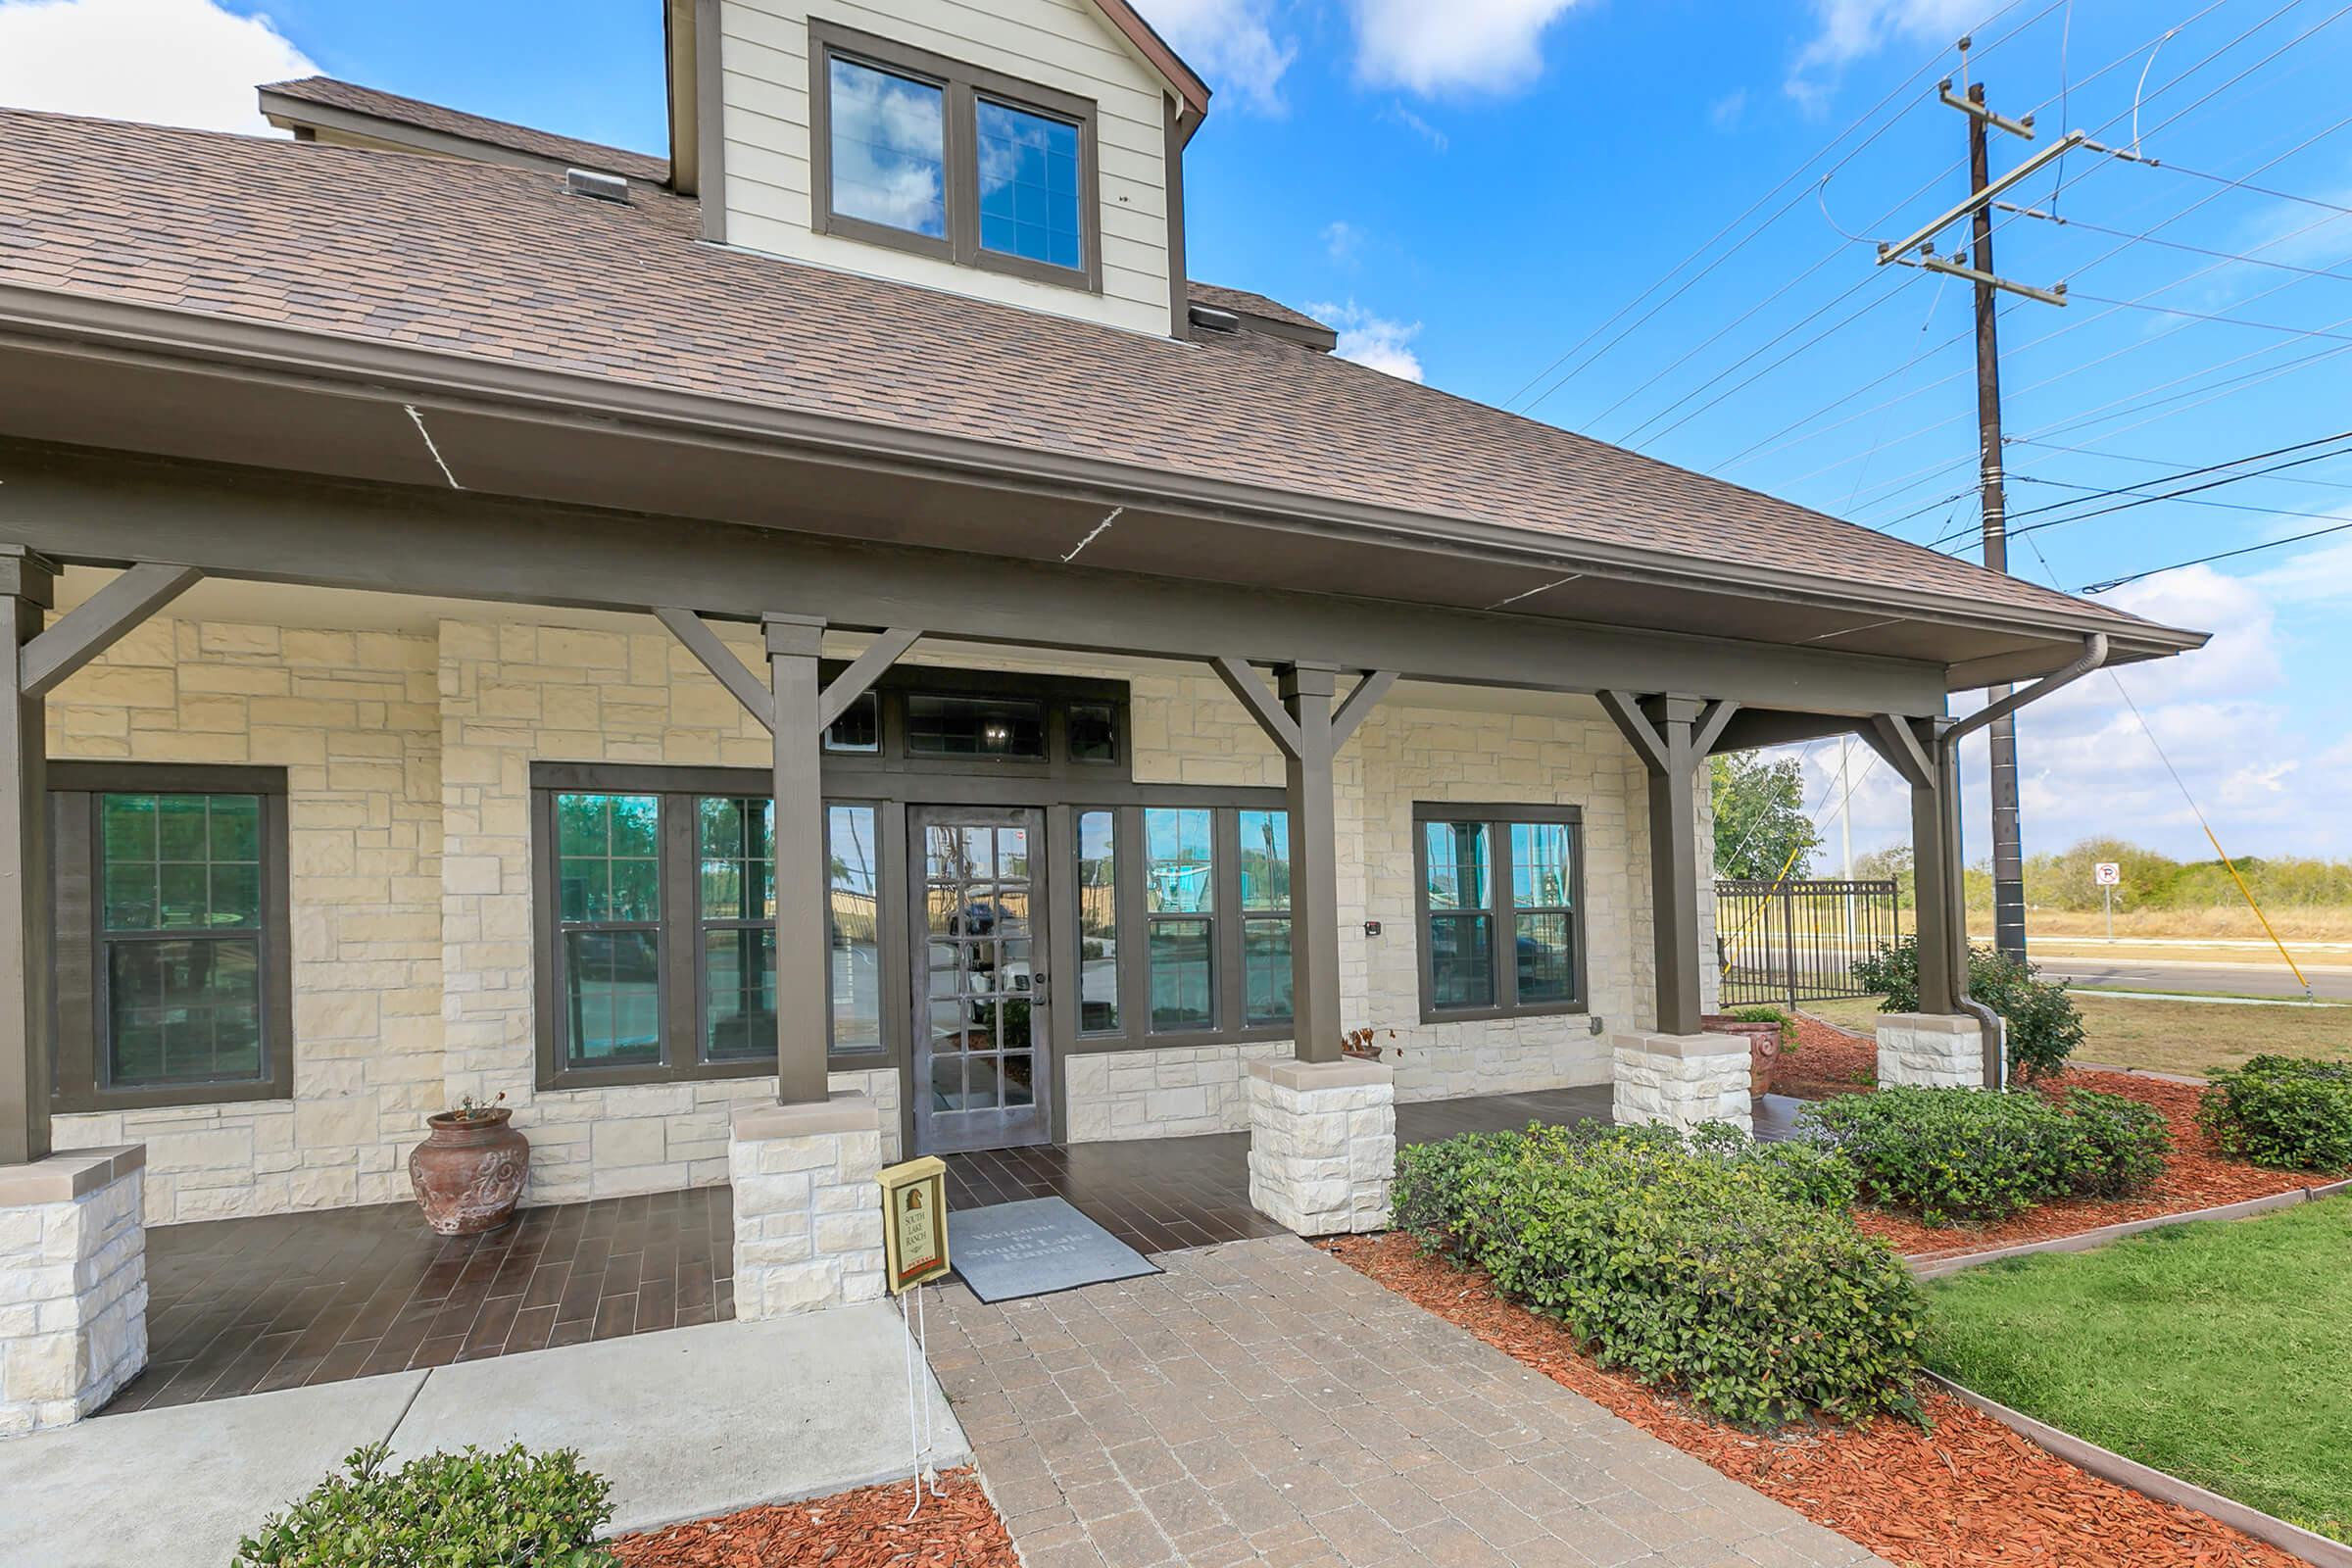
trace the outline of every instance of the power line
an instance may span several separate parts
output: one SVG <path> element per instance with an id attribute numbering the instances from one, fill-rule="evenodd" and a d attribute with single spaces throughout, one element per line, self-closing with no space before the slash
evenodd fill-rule
<path id="1" fill-rule="evenodd" d="M 2096 595 L 2166 572 L 2236 558 L 2341 533 L 2352 531 L 2352 520 L 2283 538 L 2191 559 L 2084 586 L 2080 592 Z"/>
<path id="2" fill-rule="evenodd" d="M 2107 507 L 2012 528 L 2013 534 L 2025 534 L 2196 494 L 2210 489 L 2266 476 L 2278 470 L 2352 455 L 2352 446 L 2337 450 L 2301 457 L 2269 467 L 2222 475 L 2182 489 L 2151 495 L 2127 488 L 2109 492 L 2109 496 L 2130 496 Z M 2352 430 L 2338 434 L 2192 471 L 2210 472 L 2308 448 L 2352 439 Z M 2077 497 L 2021 513 L 2017 516 L 2037 515 L 2078 506 L 2102 497 Z M 1954 534 L 1933 541 L 1928 548 L 1936 548 L 1961 535 Z"/>
<path id="3" fill-rule="evenodd" d="M 2045 220 L 2061 226 L 2080 228 L 2087 231 L 2230 262 L 2294 272 L 2314 277 L 2352 281 L 2352 273 L 2306 267 L 2256 257 L 2249 254 L 2227 252 L 2155 237 L 2150 233 L 2135 235 L 2083 220 L 1996 201 L 1995 206 L 2014 215 Z"/>
<path id="4" fill-rule="evenodd" d="M 2012 444 L 2033 446 L 2044 450 L 2165 468 L 2168 472 L 2165 477 L 2177 478 L 2191 470 L 2182 470 L 2175 462 L 2131 453 L 2103 452 L 2089 446 L 2071 446 L 2031 437 L 2019 436 L 2009 438 Z M 2296 476 L 2279 482 L 2328 489 L 2352 490 L 2352 482 Z M 2035 482 L 2050 483 L 2059 482 L 2044 479 Z"/>
<path id="5" fill-rule="evenodd" d="M 2342 510 L 2322 513 L 2194 498 L 2172 498 L 2180 505 L 2218 510 L 2270 517 L 2295 517 L 2327 520 L 2342 517 Z M 2117 492 L 2034 476 L 2011 474 L 2011 478 L 2018 482 L 2081 490 L 2090 493 L 2075 499 L 2081 503 Z"/>
<path id="6" fill-rule="evenodd" d="M 2352 336 L 2317 328 L 2298 328 L 2288 324 L 2251 320 L 2222 314 L 2204 313 L 2135 301 L 2116 300 L 2088 294 L 2075 294 L 2076 298 L 2116 307 L 2132 309 L 2218 324 L 2224 324 L 2286 334 L 2297 337 L 2352 342 Z"/>
<path id="7" fill-rule="evenodd" d="M 2296 193 L 2254 184 L 2248 181 L 2201 172 L 2174 162 L 2150 160 L 2152 167 L 2218 183 L 2230 188 L 2322 209 L 2339 215 L 2352 215 L 2352 208 Z"/>
<path id="8" fill-rule="evenodd" d="M 1526 382 L 1505 401 L 1508 408 L 1561 367 L 1750 218 L 1814 165 L 1935 69 L 1933 58 L 1892 88 L 1853 122 L 1652 283 Z M 1526 415 L 1656 316 L 1778 221 L 1804 195 L 1801 190 L 1758 225 L 1594 352 L 1579 362 L 1519 412 Z M 1831 174 L 1843 168 L 1913 111 L 1906 107 L 1832 165 Z M 2067 0 L 2049 0 L 2048 4 L 1984 49 L 1988 54 L 2051 13 Z M 1988 28 L 2026 1 L 2010 0 L 1978 26 Z"/>

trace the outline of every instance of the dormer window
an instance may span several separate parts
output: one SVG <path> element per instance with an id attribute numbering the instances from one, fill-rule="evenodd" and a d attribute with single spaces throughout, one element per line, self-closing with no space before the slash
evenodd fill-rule
<path id="1" fill-rule="evenodd" d="M 812 19 L 810 25 L 813 223 L 817 230 L 985 270 L 1101 292 L 1100 228 L 1093 102 Z"/>

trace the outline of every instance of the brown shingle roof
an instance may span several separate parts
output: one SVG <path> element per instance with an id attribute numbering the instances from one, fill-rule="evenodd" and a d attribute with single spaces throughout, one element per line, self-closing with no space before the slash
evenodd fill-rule
<path id="1" fill-rule="evenodd" d="M 323 76 L 315 76 L 262 85 L 261 92 L 389 121 L 576 167 L 622 175 L 634 181 L 667 183 L 670 169 L 666 159 L 568 137 Z"/>
<path id="2" fill-rule="evenodd" d="M 1259 293 L 1191 279 L 1187 281 L 1190 302 L 1245 316 L 1253 316 L 1304 329 L 1327 333 L 1332 330 L 1326 323 Z"/>
<path id="3" fill-rule="evenodd" d="M 644 187 L 625 206 L 568 196 L 541 171 L 0 110 L 0 284 L 380 342 L 964 440 L 1092 459 L 1129 471 L 1259 486 L 1313 502 L 1373 506 L 1716 563 L 1761 564 L 1837 582 L 2066 614 L 2075 623 L 2147 624 L 1801 508 L 1258 333 L 1210 334 L 1183 343 L 701 243 L 695 203 Z"/>

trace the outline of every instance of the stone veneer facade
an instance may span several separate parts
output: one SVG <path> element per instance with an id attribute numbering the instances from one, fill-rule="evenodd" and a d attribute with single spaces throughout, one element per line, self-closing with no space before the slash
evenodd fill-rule
<path id="1" fill-rule="evenodd" d="M 146 1364 L 147 1343 L 142 1150 L 131 1146 L 70 1152 L 30 1165 L 0 1169 L 0 1440 L 71 1424 L 95 1411 Z"/>
<path id="2" fill-rule="evenodd" d="M 534 1087 L 529 767 L 535 760 L 765 767 L 767 734 L 651 618 L 575 627 L 482 615 L 394 631 L 313 629 L 242 619 L 160 618 L 138 629 L 50 698 L 53 758 L 275 764 L 287 768 L 295 963 L 295 1099 L 57 1118 L 57 1145 L 146 1144 L 149 1224 L 406 1199 L 405 1159 L 431 1112 L 466 1096 L 506 1096 L 534 1150 L 527 1204 L 726 1182 L 731 1116 L 773 1096 L 772 1078 L 568 1091 Z M 1606 1082 L 1612 1056 L 1592 1026 L 1645 1027 L 1650 990 L 1645 788 L 1638 761 L 1603 718 L 1433 708 L 1409 687 L 1377 710 L 1337 762 L 1344 1017 L 1390 1049 L 1399 1101 Z M 1415 800 L 1577 804 L 1584 811 L 1586 941 L 1591 1013 L 1471 1023 L 1420 1022 L 1411 811 Z M 1101 662 L 919 646 L 909 661 L 1113 676 L 1129 681 L 1134 776 L 1141 782 L 1280 787 L 1281 758 L 1221 684 L 1175 663 Z M 1281 1042 L 1072 1054 L 1064 1064 L 1067 1127 L 1073 1142 L 1242 1129 L 1250 1124 L 1250 1063 L 1290 1054 Z M 831 1075 L 834 1090 L 868 1093 L 879 1106 L 885 1161 L 900 1156 L 900 1077 L 882 1066 Z M 728 627 L 725 637 L 757 668 L 754 630 Z M 362 596 L 319 594 L 318 620 Z"/>
<path id="3" fill-rule="evenodd" d="M 1708 1123 L 1722 1123 L 1752 1133 L 1751 1057 L 1745 1037 L 1708 1034 L 1685 1036 L 1631 1032 L 1613 1037 L 1613 1118 L 1620 1125 L 1662 1123 L 1687 1132 Z"/>
<path id="4" fill-rule="evenodd" d="M 1389 1224 L 1396 1158 L 1395 1073 L 1387 1065 L 1356 1060 L 1316 1063 L 1277 1060 L 1251 1062 L 1248 1074 L 1250 1198 L 1254 1208 L 1301 1236 L 1361 1233 L 1385 1228 Z"/>
<path id="5" fill-rule="evenodd" d="M 1879 1084 L 1941 1088 L 1981 1088 L 1984 1086 L 1984 1053 L 1983 1025 L 1974 1017 L 1936 1014 L 1884 1014 L 1876 1020 Z"/>

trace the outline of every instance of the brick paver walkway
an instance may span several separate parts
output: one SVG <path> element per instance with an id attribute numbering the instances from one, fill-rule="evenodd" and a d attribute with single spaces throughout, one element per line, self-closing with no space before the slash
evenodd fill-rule
<path id="1" fill-rule="evenodd" d="M 931 1358 L 976 1450 L 983 1476 L 1031 1568 L 1221 1568 L 1259 1563 L 1299 1568 L 1398 1564 L 1784 1568 L 1880 1563 L 1869 1552 L 1674 1449 L 1298 1241 L 1285 1236 L 1165 1255 L 1166 1274 L 989 1307 L 951 1284 L 930 1304 Z"/>

